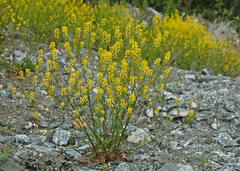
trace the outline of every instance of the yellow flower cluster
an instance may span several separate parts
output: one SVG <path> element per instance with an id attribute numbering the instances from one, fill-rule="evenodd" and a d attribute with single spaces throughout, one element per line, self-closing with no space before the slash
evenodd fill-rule
<path id="1" fill-rule="evenodd" d="M 15 31 L 24 28 L 34 32 L 47 41 L 54 39 L 58 42 L 62 41 L 66 42 L 65 47 L 67 52 L 71 53 L 73 46 L 82 48 L 85 46 L 98 49 L 102 48 L 106 50 L 111 51 L 114 59 L 122 58 L 123 46 L 126 50 L 125 57 L 130 57 L 136 59 L 143 58 L 150 62 L 154 61 L 153 57 L 162 56 L 168 52 L 171 52 L 174 59 L 173 63 L 178 66 L 184 69 L 192 69 L 192 65 L 196 63 L 196 70 L 200 70 L 205 67 L 210 67 L 216 73 L 222 73 L 233 76 L 239 75 L 240 71 L 240 65 L 239 52 L 233 49 L 234 41 L 221 40 L 217 40 L 212 34 L 207 32 L 207 28 L 196 21 L 195 17 L 187 16 L 185 20 L 176 12 L 170 16 L 166 16 L 163 21 L 159 16 L 155 16 L 153 20 L 153 26 L 148 29 L 142 24 L 138 24 L 139 20 L 132 17 L 125 6 L 120 3 L 113 6 L 105 2 L 100 2 L 93 6 L 83 3 L 83 1 L 74 1 L 50 0 L 46 2 L 42 0 L 37 1 L 28 0 L 24 1 L 0 1 L 0 5 L 3 12 L 1 18 L 0 27 L 5 28 L 14 28 Z M 57 57 L 56 45 L 51 50 L 53 58 Z M 74 32 L 73 43 L 68 44 L 69 38 Z M 39 66 L 35 69 L 38 71 L 41 66 Z M 54 31 L 54 36 L 50 33 Z"/>
<path id="2" fill-rule="evenodd" d="M 155 50 L 150 55 L 154 54 L 157 55 L 163 52 L 170 51 L 174 57 L 175 63 L 178 67 L 185 69 L 192 69 L 193 64 L 195 64 L 195 70 L 200 70 L 205 67 L 209 67 L 216 73 L 223 73 L 234 76 L 240 74 L 240 63 L 239 52 L 233 49 L 233 42 L 224 40 L 217 40 L 212 34 L 207 32 L 207 28 L 196 20 L 194 17 L 187 16 L 185 22 L 176 10 L 176 12 L 170 16 L 166 16 L 164 20 L 157 16 L 154 17 L 153 22 L 153 28 L 149 34 L 149 38 L 152 34 L 152 43 Z"/>
<path id="3" fill-rule="evenodd" d="M 57 104 L 60 110 L 66 110 L 75 119 L 74 124 L 74 128 L 83 129 L 88 135 L 87 127 L 91 132 L 96 134 L 89 139 L 93 146 L 100 142 L 103 149 L 112 145 L 107 143 L 110 133 L 112 138 L 117 138 L 111 142 L 122 141 L 118 136 L 125 133 L 119 131 L 126 126 L 136 110 L 138 103 L 145 102 L 150 106 L 154 104 L 156 99 L 161 101 L 164 97 L 159 98 L 167 84 L 171 70 L 169 67 L 170 63 L 190 67 L 193 57 L 200 59 L 197 63 L 201 67 L 206 64 L 207 58 L 215 53 L 217 47 L 217 55 L 224 56 L 224 72 L 230 72 L 234 68 L 232 62 L 238 62 L 235 58 L 235 54 L 227 48 L 227 43 L 219 43 L 206 33 L 206 28 L 189 18 L 185 21 L 177 14 L 167 18 L 162 21 L 159 17 L 155 17 L 153 21 L 153 27 L 148 29 L 128 14 L 126 9 L 122 4 L 111 6 L 107 3 L 101 2 L 95 6 L 91 6 L 79 1 L 48 0 L 44 4 L 42 0 L 34 1 L 27 0 L 22 3 L 21 7 L 25 7 L 27 2 L 29 6 L 21 9 L 30 11 L 31 16 L 21 12 L 23 19 L 31 21 L 36 18 L 28 28 L 34 30 L 36 34 L 40 33 L 48 36 L 48 38 L 56 41 L 50 43 L 49 48 L 50 55 L 45 57 L 42 48 L 39 51 L 34 75 L 29 68 L 19 72 L 19 78 L 23 84 L 25 79 L 31 80 L 32 88 L 31 90 L 21 87 L 26 98 L 33 105 L 38 102 L 34 98 L 38 97 L 36 87 L 40 84 Z M 65 49 L 67 56 L 67 66 L 60 67 L 60 60 L 57 55 L 58 50 Z M 189 117 L 193 119 L 195 111 L 189 110 Z M 9 8 L 16 12 L 13 7 L 20 7 L 18 2 Z M 93 59 L 96 56 L 93 49 L 98 49 L 98 57 Z M 158 107 L 154 112 L 156 116 L 160 115 Z M 16 94 L 18 89 L 13 88 L 11 93 Z M 180 98 L 176 98 L 176 103 L 180 104 Z M 34 113 L 35 117 L 39 119 L 39 113 Z M 118 148 L 119 142 L 114 146 L 114 150 Z M 13 20 L 18 17 L 10 14 Z M 97 61 L 93 69 L 92 62 Z M 49 30 L 54 34 L 49 36 Z M 37 14 L 41 15 L 41 21 L 38 17 Z M 46 29 L 49 24 L 51 28 Z"/>

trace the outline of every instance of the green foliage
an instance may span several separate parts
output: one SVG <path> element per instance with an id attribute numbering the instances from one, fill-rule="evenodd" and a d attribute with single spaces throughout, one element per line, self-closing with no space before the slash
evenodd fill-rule
<path id="1" fill-rule="evenodd" d="M 14 151 L 13 149 L 5 149 L 7 150 L 3 151 L 4 152 L 0 154 L 0 159 L 7 157 L 10 153 Z"/>
<path id="2" fill-rule="evenodd" d="M 33 71 L 35 67 L 35 65 L 33 64 L 31 59 L 27 57 L 26 56 L 23 60 L 23 62 L 21 65 L 23 70 L 24 68 L 24 70 L 28 68 L 29 69 Z"/>
<path id="3" fill-rule="evenodd" d="M 147 0 L 143 1 L 139 0 L 133 1 L 129 0 L 127 1 L 137 6 L 140 7 L 147 5 L 152 7 L 158 10 L 163 12 L 163 13 L 168 15 L 175 11 L 177 8 L 181 13 L 184 12 L 188 14 L 198 13 L 211 20 L 215 20 L 215 19 L 220 17 L 221 18 L 232 19 L 235 17 L 240 15 L 240 10 L 239 12 L 240 5 L 240 1 L 238 0 L 229 1 L 227 0 L 204 0 L 206 1 L 198 0 L 160 0 L 162 1 L 156 0 Z"/>
<path id="4" fill-rule="evenodd" d="M 0 70 L 6 70 L 10 68 L 10 62 L 6 61 L 6 59 L 1 57 L 0 60 Z"/>

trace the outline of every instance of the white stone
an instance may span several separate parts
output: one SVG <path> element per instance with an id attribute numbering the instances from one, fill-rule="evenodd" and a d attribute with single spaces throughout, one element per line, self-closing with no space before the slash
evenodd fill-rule
<path id="1" fill-rule="evenodd" d="M 188 115 L 188 111 L 182 108 L 180 108 L 179 110 L 179 114 L 177 110 L 178 109 L 175 109 L 172 111 L 171 112 L 172 115 L 175 116 L 187 117 Z"/>
<path id="2" fill-rule="evenodd" d="M 193 102 L 192 104 L 192 108 L 195 109 L 198 107 L 197 103 Z"/>
<path id="3" fill-rule="evenodd" d="M 151 118 L 152 116 L 153 118 L 154 114 L 153 108 L 151 108 L 146 111 L 146 115 Z"/>
<path id="4" fill-rule="evenodd" d="M 185 79 L 193 80 L 197 79 L 194 77 L 196 76 L 192 74 L 190 75 L 185 75 Z"/>
<path id="5" fill-rule="evenodd" d="M 215 130 L 219 129 L 218 128 L 216 123 L 214 121 L 211 125 L 211 127 Z"/>
<path id="6" fill-rule="evenodd" d="M 140 128 L 130 136 L 128 136 L 127 140 L 130 142 L 135 143 L 139 143 L 140 141 L 145 142 L 149 142 L 151 141 L 151 137 L 142 129 Z"/>

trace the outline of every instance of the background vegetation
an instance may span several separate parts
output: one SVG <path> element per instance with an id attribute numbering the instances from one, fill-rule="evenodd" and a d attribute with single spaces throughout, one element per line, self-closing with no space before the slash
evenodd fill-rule
<path id="1" fill-rule="evenodd" d="M 87 48 L 98 50 L 100 47 L 109 50 L 114 49 L 121 44 L 124 44 L 123 50 L 125 51 L 129 46 L 131 39 L 135 40 L 141 49 L 141 56 L 150 62 L 170 51 L 173 57 L 171 65 L 185 69 L 200 70 L 206 67 L 210 67 L 216 74 L 223 74 L 231 76 L 237 76 L 240 72 L 240 66 L 239 52 L 233 49 L 235 40 L 217 40 L 214 35 L 208 32 L 206 26 L 196 21 L 196 18 L 187 15 L 183 18 L 181 13 L 184 9 L 188 14 L 201 9 L 203 10 L 210 9 L 212 3 L 207 3 L 199 2 L 199 5 L 194 1 L 149 1 L 132 1 L 132 3 L 138 6 L 143 7 L 147 5 L 151 5 L 157 9 L 163 10 L 166 19 L 162 20 L 156 17 L 153 23 L 147 26 L 141 22 L 141 18 L 131 14 L 126 5 L 127 1 L 121 1 L 121 3 L 114 3 L 115 1 L 108 1 L 112 3 L 97 3 L 97 0 L 87 1 L 90 3 L 84 3 L 80 0 L 58 0 L 54 1 L 50 0 L 32 1 L 34 0 L 18 1 L 13 0 L 9 1 L 5 0 L 0 2 L 1 9 L 0 14 L 1 19 L 0 26 L 1 45 L 0 52 L 4 53 L 4 47 L 7 46 L 9 50 L 9 55 L 13 52 L 17 45 L 16 40 L 20 40 L 29 45 L 29 52 L 26 57 L 31 53 L 38 50 L 39 43 L 44 43 L 49 44 L 52 40 L 56 41 L 57 45 L 73 39 L 73 34 L 79 27 L 79 34 L 84 35 L 82 38 L 94 39 L 94 45 L 85 42 Z M 236 0 L 236 5 L 229 11 L 225 14 L 220 12 L 229 7 L 223 1 L 215 1 L 213 11 L 209 11 L 209 15 L 216 13 L 215 17 L 225 16 L 237 18 L 238 14 L 235 9 L 239 3 Z M 65 36 L 56 39 L 56 34 L 65 30 L 61 29 L 66 27 L 69 34 L 68 38 Z M 26 64 L 25 68 L 31 68 L 31 59 L 26 59 Z M 102 43 L 107 40 L 108 45 Z M 15 63 L 14 59 L 9 62 Z M 181 10 L 176 12 L 176 9 Z M 206 12 L 202 11 L 203 15 Z"/>
<path id="2" fill-rule="evenodd" d="M 229 21 L 231 20 L 234 27 L 236 27 L 237 32 L 240 33 L 240 1 L 238 0 L 231 0 L 233 1 L 225 0 L 124 0 L 124 2 L 130 3 L 135 6 L 142 8 L 146 6 L 149 6 L 161 12 L 166 15 L 170 15 L 171 13 L 175 11 L 175 9 L 179 10 L 180 14 L 184 13 L 190 15 L 195 14 L 200 15 L 205 18 L 210 20 L 211 21 L 216 21 L 214 20 L 220 21 L 225 20 Z M 86 0 L 86 2 L 96 3 L 100 0 Z M 119 0 L 113 0 L 110 2 L 114 3 L 119 2 Z"/>

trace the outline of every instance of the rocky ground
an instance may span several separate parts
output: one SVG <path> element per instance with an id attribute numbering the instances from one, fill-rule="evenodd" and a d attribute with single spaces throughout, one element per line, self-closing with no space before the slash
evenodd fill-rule
<path id="1" fill-rule="evenodd" d="M 75 171 L 94 170 L 105 170 L 128 171 L 140 170 L 179 171 L 207 170 L 228 171 L 235 171 L 240 170 L 240 77 L 234 78 L 218 75 L 214 75 L 208 68 L 200 72 L 186 71 L 174 68 L 169 83 L 165 92 L 166 100 L 162 114 L 170 114 L 175 119 L 170 123 L 165 122 L 162 117 L 157 117 L 153 116 L 151 109 L 147 108 L 139 109 L 132 122 L 127 129 L 131 135 L 125 140 L 128 146 L 134 145 L 138 138 L 143 137 L 153 142 L 141 148 L 134 153 L 127 156 L 132 161 L 113 161 L 106 164 L 96 164 L 90 165 L 81 162 L 82 157 L 89 155 L 89 148 L 86 142 L 86 137 L 82 131 L 75 130 L 73 126 L 73 120 L 68 117 L 67 113 L 63 114 L 60 120 L 57 114 L 56 107 L 48 96 L 39 97 L 39 101 L 47 114 L 37 121 L 32 115 L 34 110 L 23 99 L 16 99 L 11 93 L 12 87 L 16 85 L 16 74 L 0 70 L 0 154 L 7 149 L 14 149 L 7 157 L 0 159 L 0 171 L 43 170 L 71 170 Z M 203 103 L 193 122 L 187 126 L 182 126 L 171 131 L 168 131 L 180 125 L 185 118 L 188 111 L 188 103 L 191 98 L 197 102 L 202 101 Z M 11 56 L 7 56 L 5 52 L 2 56 L 12 58 L 14 55 L 17 62 L 21 62 L 28 52 L 24 51 L 25 45 L 17 42 L 18 46 Z M 175 115 L 177 107 L 175 102 L 177 97 L 181 97 L 180 113 L 180 117 Z M 61 57 L 63 66 L 65 63 L 64 58 L 59 51 Z M 180 77 L 180 83 L 176 83 Z M 32 58 L 36 55 L 32 53 Z M 193 107 L 197 105 L 194 102 Z"/>
<path id="2" fill-rule="evenodd" d="M 25 101 L 16 99 L 11 93 L 11 88 L 16 85 L 16 78 L 14 74 L 10 74 L 3 70 L 0 73 L 0 153 L 9 148 L 14 150 L 7 157 L 0 159 L 0 171 L 41 170 L 72 170 L 76 171 L 89 170 L 103 170 L 103 169 L 120 171 L 141 170 L 181 171 L 204 170 L 233 171 L 240 170 L 240 77 L 234 78 L 218 75 L 214 75 L 209 69 L 205 69 L 201 72 L 187 71 L 174 68 L 165 94 L 166 98 L 163 114 L 168 113 L 174 117 L 173 121 L 169 123 L 164 122 L 161 117 L 158 118 L 152 115 L 151 109 L 144 108 L 141 113 L 137 114 L 128 128 L 128 132 L 131 134 L 126 141 L 129 146 L 133 144 L 139 138 L 139 134 L 147 139 L 154 141 L 138 150 L 127 157 L 133 161 L 115 161 L 104 164 L 99 164 L 89 165 L 79 162 L 81 158 L 89 154 L 89 149 L 86 143 L 86 137 L 83 132 L 73 128 L 73 122 L 65 113 L 60 121 L 56 115 L 56 108 L 51 107 L 51 100 L 46 96 L 41 99 L 42 104 L 49 117 L 42 117 L 39 122 L 32 116 L 33 110 Z M 182 126 L 164 135 L 164 133 L 179 125 L 186 116 L 188 109 L 188 103 L 191 98 L 198 102 L 202 100 L 203 104 L 190 126 Z M 175 102 L 177 97 L 181 97 L 180 113 L 180 117 L 173 115 L 177 107 Z M 21 56 L 22 51 L 16 50 L 14 56 Z M 176 81 L 180 79 L 181 80 L 177 86 Z"/>

